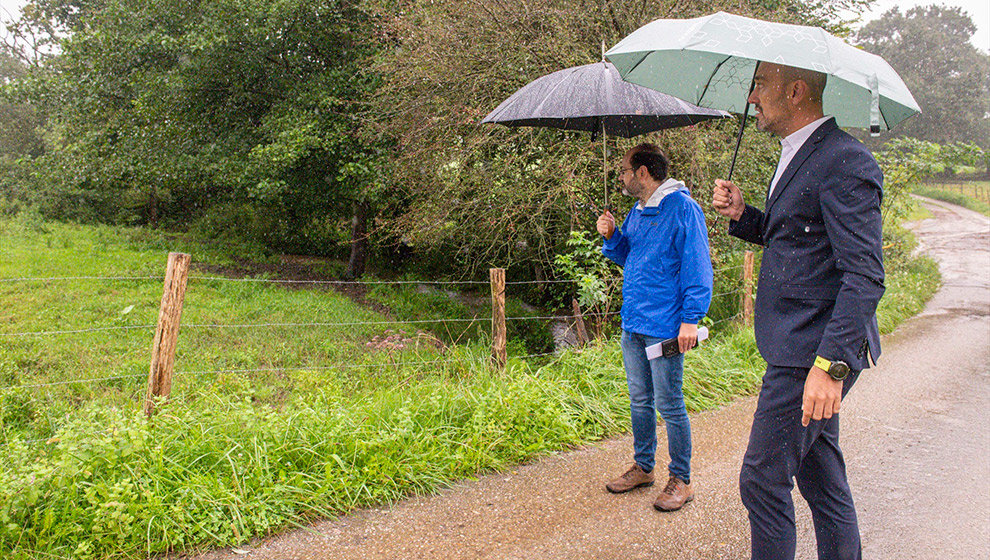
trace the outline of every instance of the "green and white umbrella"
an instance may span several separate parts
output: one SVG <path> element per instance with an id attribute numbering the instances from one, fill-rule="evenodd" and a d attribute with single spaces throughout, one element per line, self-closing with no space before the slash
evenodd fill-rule
<path id="1" fill-rule="evenodd" d="M 691 19 L 660 19 L 640 27 L 604 54 L 625 80 L 683 99 L 698 106 L 748 114 L 748 106 L 746 102 L 757 63 L 762 61 L 819 71 L 829 76 L 823 96 L 824 114 L 835 116 L 838 126 L 868 128 L 875 135 L 922 111 L 901 78 L 881 57 L 865 52 L 818 28 L 770 22 L 719 12 L 708 16 Z"/>

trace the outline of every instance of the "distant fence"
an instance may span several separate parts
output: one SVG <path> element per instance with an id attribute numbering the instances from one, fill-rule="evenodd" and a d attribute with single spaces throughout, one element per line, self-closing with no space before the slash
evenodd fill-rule
<path id="1" fill-rule="evenodd" d="M 534 281 L 506 281 L 506 269 L 489 269 L 489 281 L 377 281 L 291 280 L 189 276 L 191 256 L 183 253 L 169 253 L 164 277 L 102 277 L 96 276 L 9 278 L 0 279 L 0 283 L 36 281 L 164 281 L 157 325 L 108 326 L 79 329 L 0 333 L 0 338 L 51 336 L 125 330 L 154 330 L 147 387 L 144 400 L 144 412 L 151 417 L 157 404 L 170 398 L 182 313 L 188 281 L 258 282 L 276 284 L 345 285 L 489 285 L 491 290 L 491 326 L 492 340 L 490 364 L 497 369 L 505 368 L 508 358 L 508 338 L 507 321 L 547 320 L 564 320 L 572 324 L 581 345 L 590 341 L 583 321 L 587 317 L 616 316 L 617 312 L 598 314 L 583 312 L 576 299 L 572 301 L 572 315 L 506 317 L 506 285 L 570 283 L 568 280 Z M 746 250 L 742 265 L 717 269 L 717 273 L 739 272 L 740 284 L 738 288 L 715 292 L 712 299 L 738 296 L 740 312 L 716 321 L 711 326 L 733 321 L 751 326 L 753 315 L 754 253 Z M 220 324 L 184 324 L 183 328 L 204 329 L 236 328 L 240 329 L 282 327 L 346 327 L 364 325 L 376 325 L 458 323 L 477 323 L 479 318 L 455 318 L 448 319 L 279 323 Z M 185 374 L 230 373 L 305 370 L 322 370 L 372 367 L 378 364 L 338 364 L 323 366 L 276 367 L 180 372 Z M 95 377 L 53 382 L 0 387 L 0 393 L 13 390 L 139 378 L 144 374 Z M 406 362 L 401 365 L 428 365 L 449 362 L 454 360 L 428 360 L 420 362 Z M 546 356 L 551 353 L 522 355 L 515 358 L 532 358 Z"/>
<path id="2" fill-rule="evenodd" d="M 931 181 L 922 184 L 926 187 L 939 190 L 958 193 L 984 202 L 990 205 L 990 182 L 985 181 L 963 182 L 954 181 L 948 182 Z"/>

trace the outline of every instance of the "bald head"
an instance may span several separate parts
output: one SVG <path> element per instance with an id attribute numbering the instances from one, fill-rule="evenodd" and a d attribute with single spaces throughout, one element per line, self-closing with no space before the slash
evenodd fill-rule
<path id="1" fill-rule="evenodd" d="M 781 65 L 774 65 L 779 68 L 782 78 L 787 82 L 803 81 L 808 89 L 808 101 L 816 105 L 821 109 L 822 103 L 823 93 L 826 86 L 827 78 L 826 74 L 819 72 L 807 69 Z"/>
<path id="2" fill-rule="evenodd" d="M 826 83 L 826 76 L 820 72 L 760 61 L 754 76 L 754 88 L 747 100 L 755 106 L 758 126 L 762 129 L 784 137 L 823 116 L 822 98 Z"/>

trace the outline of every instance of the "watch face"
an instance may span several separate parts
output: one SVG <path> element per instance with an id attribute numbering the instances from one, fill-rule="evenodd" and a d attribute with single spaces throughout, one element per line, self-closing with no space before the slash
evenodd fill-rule
<path id="1" fill-rule="evenodd" d="M 841 380 L 845 379 L 848 375 L 850 371 L 849 366 L 843 362 L 839 361 L 833 361 L 827 373 L 833 378 L 837 380 Z"/>

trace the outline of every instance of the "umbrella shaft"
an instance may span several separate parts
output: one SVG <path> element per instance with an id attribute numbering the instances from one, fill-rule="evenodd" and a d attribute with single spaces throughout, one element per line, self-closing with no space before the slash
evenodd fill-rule
<path id="1" fill-rule="evenodd" d="M 727 180 L 731 181 L 736 160 L 741 143 L 744 129 L 750 106 L 749 98 L 752 94 L 755 87 L 755 80 L 756 74 L 759 68 L 759 63 L 757 63 L 754 68 L 753 78 L 751 80 L 743 115 L 741 120 L 739 132 L 737 136 L 737 142 L 735 148 L 728 175 Z"/>
<path id="2" fill-rule="evenodd" d="M 750 105 L 747 101 L 741 121 L 739 132 L 737 136 L 737 141 L 735 147 L 728 174 L 727 180 L 731 181 L 734 168 L 740 147 L 744 129 Z"/>

